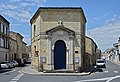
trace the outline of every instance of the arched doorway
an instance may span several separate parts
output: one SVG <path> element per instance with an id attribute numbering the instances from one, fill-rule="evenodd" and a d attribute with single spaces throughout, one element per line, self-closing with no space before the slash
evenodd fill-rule
<path id="1" fill-rule="evenodd" d="M 54 53 L 54 67 L 55 71 L 57 69 L 66 69 L 66 45 L 64 41 L 63 40 L 59 40 L 55 42 Z"/>

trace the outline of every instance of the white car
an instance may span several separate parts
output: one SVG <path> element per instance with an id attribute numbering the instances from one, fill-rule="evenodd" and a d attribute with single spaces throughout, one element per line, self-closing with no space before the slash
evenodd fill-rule
<path id="1" fill-rule="evenodd" d="M 1 62 L 1 68 L 10 68 L 11 66 L 9 62 L 7 61 L 3 61 L 5 62 Z"/>
<path id="2" fill-rule="evenodd" d="M 102 67 L 106 68 L 104 67 L 106 67 L 105 62 L 105 60 L 103 59 L 97 59 L 96 64 L 97 68 Z"/>

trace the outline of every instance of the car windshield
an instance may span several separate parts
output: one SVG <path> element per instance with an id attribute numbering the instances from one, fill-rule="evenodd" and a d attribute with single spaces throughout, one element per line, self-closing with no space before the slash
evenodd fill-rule
<path id="1" fill-rule="evenodd" d="M 104 61 L 97 61 L 97 63 L 104 63 Z"/>

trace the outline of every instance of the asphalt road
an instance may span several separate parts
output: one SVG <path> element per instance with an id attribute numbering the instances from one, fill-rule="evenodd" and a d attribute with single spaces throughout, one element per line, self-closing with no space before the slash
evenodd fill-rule
<path id="1" fill-rule="evenodd" d="M 107 61 L 106 64 L 106 68 L 100 68 L 98 69 L 93 73 L 89 75 L 85 76 L 47 76 L 31 75 L 23 74 L 21 71 L 22 68 L 21 67 L 15 68 L 12 69 L 7 71 L 8 72 L 0 72 L 0 82 L 120 82 L 120 66 L 116 64 L 111 62 L 112 61 Z"/>

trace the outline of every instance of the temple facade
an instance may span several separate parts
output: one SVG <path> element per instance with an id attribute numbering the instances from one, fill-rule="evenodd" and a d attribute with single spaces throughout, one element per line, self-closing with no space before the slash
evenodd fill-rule
<path id="1" fill-rule="evenodd" d="M 32 68 L 33 68 L 39 71 L 46 70 L 52 71 L 57 70 L 75 71 L 79 69 L 77 68 L 81 68 L 81 70 L 84 66 L 84 62 L 85 46 L 85 32 L 86 28 L 85 27 L 86 19 L 83 11 L 81 7 L 40 7 L 31 19 L 30 21 L 31 25 L 31 32 L 32 32 L 31 36 L 32 40 L 31 38 L 32 45 L 31 43 L 32 61 Z"/>

